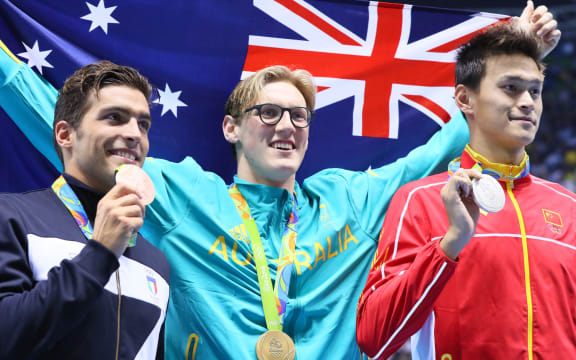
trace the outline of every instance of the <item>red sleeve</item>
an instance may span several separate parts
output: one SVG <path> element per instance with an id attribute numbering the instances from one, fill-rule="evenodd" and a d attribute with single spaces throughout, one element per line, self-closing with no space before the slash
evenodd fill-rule
<path id="1" fill-rule="evenodd" d="M 457 263 L 447 258 L 439 246 L 440 238 L 432 239 L 428 212 L 444 211 L 439 192 L 440 185 L 433 187 L 417 186 L 409 184 L 398 191 L 391 201 L 380 236 L 379 245 L 364 289 L 359 301 L 357 317 L 357 341 L 363 352 L 375 359 L 384 359 L 393 354 L 416 332 L 421 328 L 432 311 L 436 300 L 455 269 Z"/>

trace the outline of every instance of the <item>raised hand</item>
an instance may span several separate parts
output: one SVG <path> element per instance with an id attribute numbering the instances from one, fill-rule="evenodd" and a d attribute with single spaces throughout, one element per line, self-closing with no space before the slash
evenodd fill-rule
<path id="1" fill-rule="evenodd" d="M 145 213 L 145 206 L 142 202 L 141 197 L 135 188 L 127 184 L 117 184 L 99 201 L 94 227 L 93 239 L 99 242 L 112 251 L 118 258 L 122 255 L 127 246 L 131 236 L 139 230 L 143 224 L 143 220 Z"/>
<path id="2" fill-rule="evenodd" d="M 466 246 L 474 234 L 479 217 L 479 209 L 474 201 L 472 191 L 472 178 L 478 178 L 482 176 L 478 171 L 470 169 L 459 169 L 450 178 L 448 182 L 441 190 L 441 195 L 449 220 L 449 228 L 446 234 L 440 243 L 441 248 L 449 258 L 456 259 L 461 250 Z"/>
<path id="3" fill-rule="evenodd" d="M 553 15 L 546 6 L 542 5 L 538 6 L 535 10 L 533 1 L 529 0 L 521 15 L 513 19 L 513 23 L 516 23 L 522 30 L 536 33 L 534 34 L 540 38 L 540 58 L 542 59 L 556 47 L 561 37 L 561 31 L 557 27 L 558 24 Z"/>

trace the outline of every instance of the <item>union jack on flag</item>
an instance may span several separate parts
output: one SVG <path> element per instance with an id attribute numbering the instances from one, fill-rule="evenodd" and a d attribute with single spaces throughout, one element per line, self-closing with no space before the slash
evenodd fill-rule
<path id="1" fill-rule="evenodd" d="M 312 124 L 309 151 L 297 177 L 302 179 L 326 167 L 336 167 L 358 170 L 384 165 L 407 153 L 412 148 L 423 143 L 456 113 L 453 101 L 453 66 L 457 47 L 474 33 L 505 18 L 500 15 L 364 1 L 310 0 L 200 1 L 175 0 L 144 3 L 138 0 L 0 0 L 0 39 L 18 60 L 34 69 L 56 88 L 78 67 L 102 58 L 137 68 L 157 85 L 161 95 L 159 105 L 152 110 L 153 121 L 150 156 L 177 161 L 190 154 L 206 169 L 214 171 L 230 182 L 235 171 L 235 162 L 221 131 L 224 104 L 230 92 L 240 79 L 265 66 L 277 64 L 309 70 L 315 77 L 319 90 L 316 109 L 317 114 Z M 58 163 L 50 141 L 36 149 L 25 139 L 32 130 L 16 119 L 10 120 L 0 109 L 0 121 L 2 125 L 0 159 L 4 167 L 0 181 L 0 191 L 18 191 L 49 186 L 58 172 L 50 163 Z M 2 85 L 5 79 L 0 78 L 0 106 Z"/>

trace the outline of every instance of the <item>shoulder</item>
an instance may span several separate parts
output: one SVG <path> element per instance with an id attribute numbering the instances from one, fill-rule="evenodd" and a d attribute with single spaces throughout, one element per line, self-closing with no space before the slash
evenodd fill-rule
<path id="1" fill-rule="evenodd" d="M 339 168 L 329 168 L 320 171 L 305 179 L 303 183 L 304 188 L 311 189 L 326 188 L 331 189 L 335 186 L 348 186 L 351 184 L 358 185 L 372 178 L 381 178 L 381 175 L 377 174 L 371 170 L 361 171 L 348 170 Z"/>
<path id="2" fill-rule="evenodd" d="M 439 192 L 442 187 L 447 183 L 448 179 L 448 175 L 447 171 L 442 173 L 430 176 L 417 180 L 409 182 L 399 188 L 398 193 L 414 194 L 419 194 L 434 193 Z"/>
<path id="3" fill-rule="evenodd" d="M 332 192 L 337 191 L 338 187 L 346 186 L 350 177 L 361 172 L 350 171 L 336 168 L 329 168 L 320 171 L 303 180 L 302 188 L 305 192 L 318 194 L 328 191 Z"/>
<path id="4" fill-rule="evenodd" d="M 576 202 L 576 194 L 566 188 L 560 184 L 547 180 L 531 175 L 530 175 L 534 186 L 538 186 L 538 192 L 546 192 L 572 200 L 572 202 Z"/>
<path id="5" fill-rule="evenodd" d="M 6 211 L 13 212 L 16 210 L 27 213 L 36 213 L 47 207 L 54 206 L 55 195 L 51 189 L 41 189 L 39 190 L 30 191 L 22 193 L 0 193 L 0 212 L 4 212 Z"/>
<path id="6" fill-rule="evenodd" d="M 52 237 L 62 239 L 73 239 L 81 242 L 82 234 L 69 211 L 50 188 L 22 193 L 14 194 L 0 194 L 0 226 L 4 231 L 8 228 L 18 228 L 22 234 L 34 234 L 41 237 Z"/>
<path id="7" fill-rule="evenodd" d="M 31 234 L 42 237 L 56 237 L 63 238 L 58 234 L 65 233 L 68 229 L 67 225 L 68 221 L 73 221 L 70 216 L 70 220 L 65 219 L 65 209 L 51 189 L 38 190 L 21 193 L 4 193 L 0 194 L 0 232 L 2 235 L 0 242 L 10 241 L 11 236 L 18 237 L 22 242 Z"/>
<path id="8" fill-rule="evenodd" d="M 148 157 L 145 162 L 143 168 L 150 176 L 156 186 L 167 187 L 188 187 L 199 182 L 205 183 L 210 182 L 219 182 L 224 183 L 224 179 L 212 172 L 206 171 L 191 157 L 185 157 L 181 162 L 174 162 L 162 159 Z"/>
<path id="9" fill-rule="evenodd" d="M 347 177 L 362 173 L 364 172 L 359 171 L 355 171 L 347 170 L 339 168 L 328 168 L 320 171 L 312 175 L 305 179 L 305 182 L 322 181 L 328 181 L 332 179 L 343 179 Z"/>
<path id="10" fill-rule="evenodd" d="M 398 189 L 392 198 L 390 207 L 397 210 L 400 209 L 436 209 L 441 200 L 440 192 L 443 187 L 448 181 L 448 177 L 447 172 L 423 178 L 415 181 L 409 182 Z"/>

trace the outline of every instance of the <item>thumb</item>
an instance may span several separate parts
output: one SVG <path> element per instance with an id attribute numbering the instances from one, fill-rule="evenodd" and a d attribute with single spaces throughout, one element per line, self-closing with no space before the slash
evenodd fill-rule
<path id="1" fill-rule="evenodd" d="M 531 21 L 531 17 L 534 12 L 534 4 L 532 0 L 528 0 L 526 6 L 523 10 L 521 15 L 520 16 L 520 21 L 526 24 L 530 24 Z"/>

